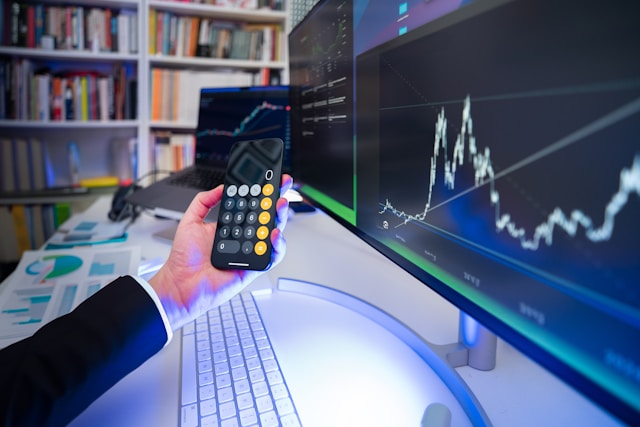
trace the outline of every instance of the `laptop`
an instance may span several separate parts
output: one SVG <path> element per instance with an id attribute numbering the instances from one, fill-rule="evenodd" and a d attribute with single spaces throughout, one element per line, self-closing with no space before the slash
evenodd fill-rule
<path id="1" fill-rule="evenodd" d="M 194 197 L 200 191 L 211 189 L 222 183 L 230 149 L 235 141 L 276 137 L 283 140 L 285 147 L 283 171 L 289 172 L 291 160 L 289 89 L 287 85 L 269 86 L 206 88 L 200 89 L 198 120 L 195 136 L 195 164 L 188 167 L 148 186 L 132 193 L 126 198 L 129 203 L 152 211 L 156 216 L 169 218 L 180 219 Z M 213 211 L 208 217 L 215 218 Z"/>

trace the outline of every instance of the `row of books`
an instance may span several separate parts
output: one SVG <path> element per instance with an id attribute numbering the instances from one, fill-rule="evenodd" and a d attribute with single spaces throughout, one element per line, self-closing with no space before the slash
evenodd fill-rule
<path id="1" fill-rule="evenodd" d="M 201 57 L 275 61 L 281 57 L 281 35 L 283 31 L 282 26 L 278 24 L 245 24 L 202 17 L 177 15 L 171 12 L 152 9 L 149 14 L 149 53 L 153 55 L 161 55 L 183 57 Z"/>
<path id="2" fill-rule="evenodd" d="M 84 50 L 103 52 L 136 53 L 138 49 L 138 18 L 137 11 L 84 6 L 64 6 L 39 3 L 29 3 L 5 1 L 2 7 L 2 44 L 6 46 L 49 49 Z"/>
<path id="3" fill-rule="evenodd" d="M 81 187 L 114 186 L 120 184 L 129 184 L 137 174 L 137 137 L 114 137 L 109 142 L 107 175 L 95 176 L 92 170 L 83 169 L 83 155 L 87 156 L 91 150 L 84 152 L 80 144 L 70 141 L 65 144 L 58 140 L 47 141 L 33 137 L 0 137 L 0 198 L 43 194 L 47 190 L 55 190 L 64 188 Z M 64 150 L 66 144 L 66 154 L 55 150 Z"/>
<path id="4" fill-rule="evenodd" d="M 68 205 L 62 204 L 52 204 L 50 205 L 24 205 L 0 206 L 0 226 L 2 230 L 2 237 L 0 247 L 0 261 L 16 261 L 24 250 L 35 249 L 40 247 L 48 237 L 52 235 L 58 225 L 68 217 Z M 46 148 L 42 141 L 34 138 L 30 139 L 0 137 L 0 193 L 19 191 L 41 190 L 50 186 L 53 182 L 51 165 L 48 159 Z"/>
<path id="5" fill-rule="evenodd" d="M 187 3 L 206 4 L 223 7 L 250 9 L 268 9 L 280 11 L 285 9 L 285 0 L 166 0 L 169 1 Z"/>
<path id="6" fill-rule="evenodd" d="M 14 138 L 0 137 L 0 166 L 2 169 L 0 175 L 0 192 L 42 190 L 49 187 L 53 184 L 53 173 L 46 146 L 42 141 L 36 138 Z"/>
<path id="7" fill-rule="evenodd" d="M 18 261 L 25 250 L 35 250 L 41 248 L 46 241 L 53 235 L 60 225 L 72 215 L 72 209 L 70 203 L 54 203 L 52 204 L 39 204 L 0 206 L 0 229 L 3 237 L 0 243 L 0 262 Z"/>
<path id="8" fill-rule="evenodd" d="M 178 171 L 193 164 L 195 153 L 195 138 L 194 134 L 184 134 L 161 131 L 159 132 L 154 132 L 150 134 L 151 142 L 150 146 L 154 147 L 154 166 L 156 171 L 161 174 L 168 172 Z"/>
<path id="9" fill-rule="evenodd" d="M 204 87 L 230 87 L 251 86 L 254 82 L 254 74 L 245 72 L 240 72 L 181 70 L 154 68 L 151 72 L 150 86 L 151 90 L 150 97 L 150 112 L 152 121 L 167 121 L 185 123 L 190 123 L 194 128 L 197 123 L 199 96 L 200 89 Z"/>
<path id="10" fill-rule="evenodd" d="M 135 119 L 137 107 L 136 80 L 132 78 L 128 79 L 124 67 L 118 64 L 111 73 L 107 74 L 91 70 L 77 70 L 53 73 L 47 69 L 35 69 L 35 65 L 31 60 L 19 58 L 0 65 L 0 119 L 48 121 L 61 121 L 74 120 L 78 121 Z"/>

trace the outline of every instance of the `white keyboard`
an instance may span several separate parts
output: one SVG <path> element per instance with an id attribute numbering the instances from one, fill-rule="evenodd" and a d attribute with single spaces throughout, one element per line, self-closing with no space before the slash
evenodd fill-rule
<path id="1" fill-rule="evenodd" d="M 214 309 L 184 327 L 182 335 L 181 398 L 180 427 L 229 427 L 236 426 L 291 427 L 300 426 L 297 413 L 251 293 L 242 293 L 223 305 Z"/>

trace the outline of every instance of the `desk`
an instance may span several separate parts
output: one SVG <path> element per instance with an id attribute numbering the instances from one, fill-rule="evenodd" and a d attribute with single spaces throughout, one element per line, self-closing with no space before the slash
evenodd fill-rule
<path id="1" fill-rule="evenodd" d="M 355 297 L 391 315 L 427 341 L 437 344 L 451 343 L 457 340 L 457 309 L 376 252 L 333 220 L 319 212 L 291 216 L 285 234 L 287 242 L 287 255 L 281 263 L 252 285 L 250 289 L 273 288 L 281 277 L 321 284 L 326 287 Z M 619 425 L 612 418 L 503 341 L 499 340 L 497 366 L 493 371 L 483 372 L 466 367 L 456 369 L 461 378 L 468 384 L 495 426 L 551 426 L 555 425 L 606 426 Z M 141 245 L 143 259 L 167 258 L 171 244 L 153 235 L 176 225 L 172 221 L 159 219 L 143 214 L 129 229 L 128 244 Z M 85 212 L 87 219 L 105 220 L 110 200 L 102 197 Z M 104 398 L 87 410 L 108 416 L 110 408 Z M 427 373 L 428 366 L 423 366 L 415 376 L 425 380 L 424 387 L 431 387 L 430 382 L 439 382 Z M 164 370 L 163 359 L 154 357 L 141 368 Z M 74 425 L 88 425 L 89 416 L 83 413 Z M 319 378 L 315 372 L 308 371 L 305 381 L 309 383 Z M 388 344 L 389 337 L 379 335 L 381 349 Z M 358 356 L 363 361 L 371 361 L 372 353 L 364 353 Z M 305 317 L 291 308 L 291 320 Z M 135 372 L 121 382 L 124 384 L 135 382 Z M 114 395 L 122 389 L 119 383 L 106 394 Z M 340 351 L 340 344 L 326 337 L 335 350 Z M 370 392 L 386 384 L 368 384 Z M 338 376 L 332 379 L 341 386 L 349 388 L 349 384 L 341 384 Z M 173 342 L 166 352 L 177 351 Z M 406 357 L 398 366 L 410 363 Z M 342 323 L 342 328 L 350 328 L 350 323 Z M 351 396 L 351 390 L 347 389 L 345 396 Z M 350 315 L 340 312 L 345 319 Z M 387 370 L 397 367 L 386 365 Z M 125 395 L 119 402 L 126 402 Z M 287 356 L 278 357 L 293 357 L 290 351 Z M 111 425 L 102 418 L 103 424 Z M 368 410 L 376 408 L 375 403 Z"/>

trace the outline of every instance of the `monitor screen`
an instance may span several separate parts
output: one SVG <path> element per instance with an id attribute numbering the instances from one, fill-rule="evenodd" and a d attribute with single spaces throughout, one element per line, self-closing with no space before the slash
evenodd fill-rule
<path id="1" fill-rule="evenodd" d="M 290 151 L 291 143 L 289 86 L 252 86 L 250 87 L 227 87 L 203 88 L 200 92 L 198 125 L 196 131 L 196 163 L 218 165 L 226 165 L 230 149 L 234 142 L 242 140 L 270 138 L 279 138 L 283 140 L 285 148 L 285 155 L 283 159 L 283 166 L 285 171 L 289 171 L 291 164 Z"/>
<path id="2" fill-rule="evenodd" d="M 640 117 L 640 4 L 636 2 L 509 0 L 478 0 L 459 4 L 426 23 L 354 53 L 353 73 L 346 77 L 353 85 L 351 130 L 330 141 L 313 133 L 301 150 L 319 152 L 325 174 L 316 173 L 307 154 L 296 155 L 296 175 L 302 193 L 388 257 L 471 316 L 619 418 L 629 422 L 640 419 L 640 225 L 637 220 L 640 215 Z M 310 28 L 328 28 L 347 11 L 336 12 L 336 0 L 322 1 L 291 34 L 291 70 L 306 62 L 309 68 L 322 65 L 324 49 L 309 49 L 296 41 Z M 325 178 L 345 162 L 345 153 L 350 153 L 351 175 L 334 182 Z M 305 92 L 308 83 L 292 70 L 290 81 L 295 93 Z M 304 97 L 293 97 L 292 108 L 304 111 Z M 352 23 L 356 40 L 364 22 Z M 368 1 L 369 9 L 383 2 Z M 294 132 L 294 143 L 304 136 Z"/>

